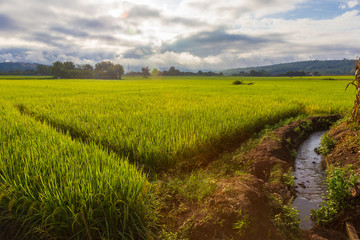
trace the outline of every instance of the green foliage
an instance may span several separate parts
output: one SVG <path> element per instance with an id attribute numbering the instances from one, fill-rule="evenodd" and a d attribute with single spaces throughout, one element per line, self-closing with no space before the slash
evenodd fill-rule
<path id="1" fill-rule="evenodd" d="M 113 151 L 119 155 L 128 157 L 132 161 L 141 163 L 152 169 L 167 169 L 183 159 L 190 159 L 199 154 L 207 153 L 211 155 L 231 144 L 235 144 L 247 138 L 267 125 L 275 123 L 282 119 L 296 116 L 303 113 L 312 114 L 327 114 L 335 112 L 345 113 L 352 104 L 352 96 L 344 95 L 342 81 L 333 81 L 325 88 L 322 82 L 296 79 L 284 81 L 284 79 L 254 79 L 258 88 L 235 88 L 222 79 L 239 79 L 226 77 L 203 81 L 192 77 L 184 78 L 168 77 L 146 82 L 133 80 L 117 82 L 63 80 L 53 81 L 19 81 L 15 83 L 2 80 L 0 84 L 0 91 L 2 98 L 9 99 L 16 104 L 23 104 L 35 117 L 71 134 L 81 133 L 81 138 L 95 143 Z M 306 89 L 320 89 L 315 92 Z M 330 92 L 334 97 L 329 97 Z"/>
<path id="2" fill-rule="evenodd" d="M 292 206 L 292 201 L 290 201 L 286 204 L 281 201 L 276 195 L 271 195 L 270 200 L 271 198 L 272 205 L 279 210 L 279 213 L 275 214 L 272 220 L 272 221 L 285 238 L 291 240 L 300 239 L 300 237 L 301 231 L 299 227 L 301 220 L 299 216 L 299 211 Z"/>
<path id="3" fill-rule="evenodd" d="M 351 206 L 350 203 L 351 194 L 351 190 L 354 186 L 354 185 L 359 183 L 359 177 L 355 175 L 351 165 L 347 165 L 349 166 L 343 168 L 339 167 L 331 167 L 327 172 L 327 176 L 325 181 L 327 186 L 327 192 L 326 201 L 321 203 L 321 207 L 317 210 L 312 210 L 312 216 L 316 221 L 319 225 L 323 225 L 325 226 L 331 224 L 341 213 L 341 211 Z"/>
<path id="4" fill-rule="evenodd" d="M 293 169 L 291 167 L 288 171 L 288 172 L 283 173 L 282 178 L 282 182 L 286 185 L 292 187 L 290 186 L 294 186 L 296 185 L 295 182 L 295 177 L 293 173 Z"/>
<path id="5" fill-rule="evenodd" d="M 104 61 L 100 62 L 95 65 L 95 72 L 93 67 L 89 64 L 81 65 L 77 65 L 77 68 L 74 63 L 70 61 L 64 62 L 57 61 L 52 64 L 51 70 L 51 74 L 56 78 L 71 78 L 84 79 L 88 78 L 88 79 L 92 78 L 105 79 L 120 79 L 124 72 L 123 66 L 119 64 L 115 64 L 109 61 Z"/>
<path id="6" fill-rule="evenodd" d="M 181 176 L 181 178 L 174 178 L 166 185 L 170 192 L 179 194 L 181 196 L 189 200 L 193 200 L 200 201 L 205 197 L 210 195 L 217 189 L 217 185 L 214 179 L 210 176 L 202 171 L 198 171 L 185 176 Z"/>
<path id="7" fill-rule="evenodd" d="M 63 135 L 25 115 L 21 115 L 15 108 L 0 100 L 0 218 L 1 228 L 18 229 L 17 239 L 22 239 L 26 235 L 33 239 L 88 239 L 87 230 L 89 231 L 93 239 L 148 239 L 151 235 L 150 229 L 154 227 L 157 219 L 156 202 L 151 184 L 147 180 L 146 176 L 134 166 L 130 165 L 125 158 L 118 158 L 113 154 L 109 154 L 90 142 L 86 145 L 80 142 L 74 141 L 67 135 Z"/>
<path id="8" fill-rule="evenodd" d="M 239 80 L 234 81 L 232 84 L 235 85 L 239 85 L 243 84 L 243 82 Z"/>
<path id="9" fill-rule="evenodd" d="M 119 64 L 115 64 L 109 61 L 101 61 L 103 62 L 96 63 L 95 66 L 95 72 L 96 78 L 105 79 L 121 79 L 121 77 L 124 73 L 124 71 L 123 67 Z"/>
<path id="10" fill-rule="evenodd" d="M 162 229 L 160 233 L 160 234 L 157 239 L 162 240 L 188 240 L 188 238 L 185 238 L 181 236 L 182 235 L 178 233 L 180 232 L 169 232 L 163 229 Z"/>
<path id="11" fill-rule="evenodd" d="M 335 140 L 327 134 L 326 134 L 321 137 L 321 140 L 319 148 L 317 148 L 317 150 L 320 154 L 325 155 L 329 153 L 333 148 L 335 145 Z"/>
<path id="12" fill-rule="evenodd" d="M 289 204 L 290 205 L 284 205 L 282 212 L 274 216 L 273 221 L 274 225 L 278 228 L 285 238 L 286 239 L 298 239 L 300 238 L 300 234 L 301 232 L 299 226 L 301 220 L 299 216 L 299 211 L 297 210 Z"/>
<path id="13" fill-rule="evenodd" d="M 233 229 L 237 230 L 237 234 L 241 236 L 243 235 L 245 231 L 249 226 L 249 221 L 248 216 L 242 214 L 241 210 L 238 214 L 242 218 L 240 219 L 234 223 L 233 228 Z"/>
<path id="14" fill-rule="evenodd" d="M 276 165 L 272 166 L 270 173 L 269 180 L 267 180 L 271 183 L 280 183 L 282 177 L 283 171 L 281 164 L 274 164 Z"/>
<path id="15" fill-rule="evenodd" d="M 307 121 L 305 121 L 298 126 L 294 129 L 294 132 L 298 134 L 300 138 L 304 137 L 307 134 L 312 131 L 311 121 L 309 120 Z"/>
<path id="16" fill-rule="evenodd" d="M 281 164 L 275 164 L 271 169 L 270 173 L 269 182 L 272 183 L 279 183 L 281 182 L 288 186 L 295 186 L 295 178 L 293 174 L 293 168 L 289 168 L 287 172 L 284 172 L 283 168 L 282 168 Z"/>

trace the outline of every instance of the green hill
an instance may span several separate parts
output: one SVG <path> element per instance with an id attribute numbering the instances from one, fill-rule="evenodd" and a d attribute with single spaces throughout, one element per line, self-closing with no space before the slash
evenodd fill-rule
<path id="1" fill-rule="evenodd" d="M 231 69 L 225 70 L 223 72 L 224 75 L 229 75 L 238 74 L 241 72 L 248 73 L 252 70 L 258 71 L 265 71 L 272 75 L 277 75 L 284 74 L 291 71 L 303 71 L 307 73 L 313 73 L 317 72 L 323 75 L 352 75 L 354 67 L 355 60 L 342 59 L 344 60 L 326 60 L 322 61 L 318 60 L 310 61 L 305 61 L 288 63 L 271 65 L 267 66 L 252 67 Z"/>
<path id="2" fill-rule="evenodd" d="M 36 69 L 38 64 L 31 63 L 15 62 L 2 62 L 4 63 L 0 63 L 0 72 L 4 72 L 6 73 L 12 71 L 19 71 L 34 70 Z"/>

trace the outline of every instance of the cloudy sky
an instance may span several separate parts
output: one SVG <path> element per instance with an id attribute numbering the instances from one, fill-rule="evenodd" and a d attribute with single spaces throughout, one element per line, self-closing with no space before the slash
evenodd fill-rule
<path id="1" fill-rule="evenodd" d="M 141 0 L 131 1 L 109 0 L 0 0 L 0 62 L 9 61 L 35 62 L 49 64 L 55 61 L 72 61 L 78 64 L 88 63 L 92 64 L 104 60 L 109 60 L 123 65 L 126 70 L 144 66 L 166 69 L 173 65 L 181 69 L 204 70 L 216 70 L 240 67 L 265 65 L 295 61 L 353 58 L 360 56 L 360 0 L 229 0 L 225 1 L 213 0 Z"/>

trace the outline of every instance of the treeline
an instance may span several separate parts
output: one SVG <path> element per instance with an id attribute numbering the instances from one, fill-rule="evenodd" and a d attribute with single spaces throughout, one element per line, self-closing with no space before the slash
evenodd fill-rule
<path id="1" fill-rule="evenodd" d="M 95 69 L 91 64 L 76 65 L 70 61 L 63 62 L 57 61 L 53 63 L 51 70 L 51 74 L 56 78 L 63 78 L 86 79 L 90 79 L 94 78 L 99 79 L 121 79 L 122 75 L 124 74 L 124 70 L 123 66 L 119 64 L 115 64 L 110 61 L 103 61 L 95 64 Z"/>
<path id="2" fill-rule="evenodd" d="M 150 72 L 150 71 L 149 67 L 145 67 L 141 69 L 141 72 L 137 72 L 131 71 L 125 74 L 127 76 L 142 76 L 146 78 L 146 77 L 153 76 L 220 76 L 224 75 L 221 73 L 217 73 L 210 71 L 207 72 L 199 71 L 197 73 L 193 72 L 184 72 L 177 69 L 173 66 L 172 66 L 168 69 L 170 70 L 159 71 L 159 70 L 155 68 Z"/>
<path id="3" fill-rule="evenodd" d="M 289 77 L 296 76 L 320 76 L 322 75 L 318 72 L 317 71 L 313 73 L 309 72 L 301 71 L 287 71 L 289 72 L 273 75 L 268 72 L 264 70 L 256 71 L 257 70 L 252 70 L 248 73 L 249 72 L 241 72 L 232 74 L 232 76 L 250 76 L 259 77 L 278 76 L 291 76 Z"/>

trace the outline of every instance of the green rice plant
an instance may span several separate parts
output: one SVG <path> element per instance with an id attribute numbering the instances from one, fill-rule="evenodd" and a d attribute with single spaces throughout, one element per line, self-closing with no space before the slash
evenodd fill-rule
<path id="1" fill-rule="evenodd" d="M 155 227 L 157 217 L 156 212 L 156 201 L 151 185 L 144 174 L 134 166 L 130 165 L 125 158 L 118 158 L 114 154 L 108 153 L 92 143 L 85 145 L 80 142 L 71 140 L 70 136 L 58 133 L 48 126 L 40 123 L 26 115 L 22 115 L 14 108 L 0 99 L 0 228 L 17 229 L 14 238 L 21 239 L 26 236 L 31 239 L 148 239 L 151 235 L 151 228 Z"/>
<path id="2" fill-rule="evenodd" d="M 0 81 L 0 91 L 2 98 L 8 100 L 39 120 L 47 123 L 57 129 L 83 141 L 93 142 L 122 156 L 127 157 L 134 162 L 138 162 L 152 169 L 166 169 L 185 159 L 192 159 L 198 155 L 208 154 L 213 155 L 230 145 L 244 140 L 267 125 L 276 123 L 283 119 L 303 114 L 317 114 L 344 113 L 348 106 L 351 106 L 351 97 L 344 96 L 343 87 L 344 83 L 340 81 L 325 82 L 317 80 L 274 78 L 256 79 L 256 88 L 252 87 L 235 88 L 227 83 L 235 78 L 227 77 L 205 80 L 184 77 L 180 78 L 168 77 L 149 81 L 138 80 L 110 81 L 82 80 L 34 80 Z"/>

